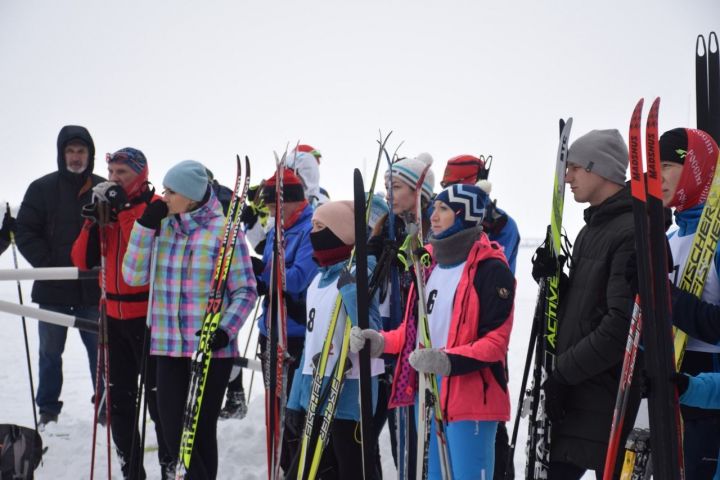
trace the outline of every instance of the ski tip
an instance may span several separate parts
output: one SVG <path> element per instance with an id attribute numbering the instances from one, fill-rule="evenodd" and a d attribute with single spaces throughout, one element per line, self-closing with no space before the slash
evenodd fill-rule
<path id="1" fill-rule="evenodd" d="M 700 33 L 697 37 L 696 42 L 696 57 L 701 58 L 705 56 L 707 52 L 706 44 L 704 36 Z M 711 32 L 711 36 L 713 33 L 715 32 Z"/>
<path id="2" fill-rule="evenodd" d="M 718 39 L 717 35 L 715 31 L 711 31 L 708 38 L 708 44 L 709 52 L 712 54 L 717 54 L 719 48 Z"/>
<path id="3" fill-rule="evenodd" d="M 661 101 L 660 97 L 656 97 L 653 102 L 650 109 L 648 116 L 648 121 L 652 116 L 656 122 L 657 121 L 657 117 L 660 105 L 660 101 Z"/>

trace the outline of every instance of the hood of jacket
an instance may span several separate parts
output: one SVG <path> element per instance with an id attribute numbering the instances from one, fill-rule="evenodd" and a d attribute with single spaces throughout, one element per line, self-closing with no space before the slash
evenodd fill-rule
<path id="1" fill-rule="evenodd" d="M 80 184 L 84 183 L 93 173 L 94 166 L 95 148 L 93 140 L 89 132 L 85 127 L 73 125 L 66 125 L 59 131 L 57 142 L 57 160 L 58 170 L 63 177 L 76 181 Z M 70 141 L 76 139 L 80 140 L 88 146 L 89 155 L 87 168 L 82 173 L 78 174 L 73 173 L 67 170 L 64 154 L 65 147 Z"/>

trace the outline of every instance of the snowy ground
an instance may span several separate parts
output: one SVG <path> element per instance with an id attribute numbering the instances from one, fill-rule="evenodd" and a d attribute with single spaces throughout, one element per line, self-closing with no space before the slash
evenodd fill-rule
<path id="1" fill-rule="evenodd" d="M 92 424 L 91 385 L 85 352 L 77 332 L 69 332 L 64 359 L 64 385 L 62 399 L 65 403 L 57 425 L 51 424 L 43 435 L 44 444 L 49 447 L 42 465 L 36 472 L 37 479 L 75 480 L 89 478 L 92 441 Z M 220 471 L 218 479 L 265 479 L 264 411 L 262 382 L 258 373 L 255 377 L 247 418 L 240 420 L 228 420 L 219 422 Z M 1 331 L 0 336 L 0 422 L 32 426 L 32 410 L 23 342 L 21 318 L 0 312 Z M 510 346 L 511 402 L 513 416 L 516 407 L 537 289 L 530 275 L 530 258 L 534 249 L 521 248 L 518 259 L 518 291 L 516 299 L 515 322 Z M 107 469 L 107 449 L 104 428 L 98 431 L 95 478 L 103 478 Z M 385 479 L 394 478 L 395 472 L 390 451 L 389 440 L 386 428 L 381 434 L 381 451 Z M 516 472 L 524 472 L 524 447 L 527 427 L 523 420 L 519 432 L 515 460 Z M 27 318 L 33 373 L 37 376 L 37 329 L 35 320 Z M 0 300 L 17 301 L 17 290 L 15 282 L 1 282 L 0 287 Z M 145 460 L 149 480 L 160 478 L 155 451 L 148 451 Z M 0 258 L 0 268 L 12 268 L 12 256 L 9 250 Z M 153 428 L 148 428 L 147 446 L 155 445 Z M 249 328 L 249 321 L 241 334 L 241 348 L 244 347 Z M 118 463 L 113 459 L 113 477 L 121 478 Z M 30 295 L 30 282 L 22 284 L 26 300 Z M 245 376 L 247 391 L 250 374 Z M 21 268 L 28 266 L 20 258 Z M 510 421 L 507 429 L 513 429 Z"/>

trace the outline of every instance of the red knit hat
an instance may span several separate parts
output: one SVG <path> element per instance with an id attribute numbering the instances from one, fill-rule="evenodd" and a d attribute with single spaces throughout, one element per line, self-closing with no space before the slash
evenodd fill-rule
<path id="1" fill-rule="evenodd" d="M 303 144 L 299 144 L 301 145 L 298 145 L 296 150 L 299 152 L 304 152 L 309 153 L 314 156 L 318 164 L 320 163 L 321 153 L 313 147 L 309 145 Z"/>
<path id="2" fill-rule="evenodd" d="M 454 184 L 467 184 L 474 185 L 479 179 L 487 178 L 484 160 L 475 156 L 466 154 L 453 157 L 448 160 L 441 183 L 441 187 L 445 188 Z"/>
<path id="3" fill-rule="evenodd" d="M 297 202 L 305 200 L 305 195 L 302 183 L 301 181 L 292 169 L 285 168 L 282 175 L 283 185 L 283 200 L 286 202 Z M 264 203 L 275 203 L 276 185 L 276 175 L 273 175 L 264 182 L 263 191 Z"/>

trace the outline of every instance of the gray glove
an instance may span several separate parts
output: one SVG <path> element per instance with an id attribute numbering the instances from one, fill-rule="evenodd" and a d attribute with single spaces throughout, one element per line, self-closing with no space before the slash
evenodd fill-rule
<path id="1" fill-rule="evenodd" d="M 414 369 L 421 373 L 430 373 L 445 376 L 449 376 L 451 369 L 451 364 L 449 358 L 445 352 L 439 349 L 429 348 L 417 348 L 409 355 L 409 362 Z"/>
<path id="2" fill-rule="evenodd" d="M 93 202 L 101 201 L 109 203 L 108 191 L 115 187 L 119 186 L 116 182 L 108 181 L 99 183 L 92 188 L 93 198 Z"/>
<path id="3" fill-rule="evenodd" d="M 369 341 L 370 355 L 372 358 L 376 358 L 382 355 L 384 348 L 385 341 L 383 335 L 376 331 L 371 329 L 362 329 L 356 326 L 351 328 L 350 337 L 350 349 L 353 353 L 357 353 L 364 348 L 366 340 Z"/>

